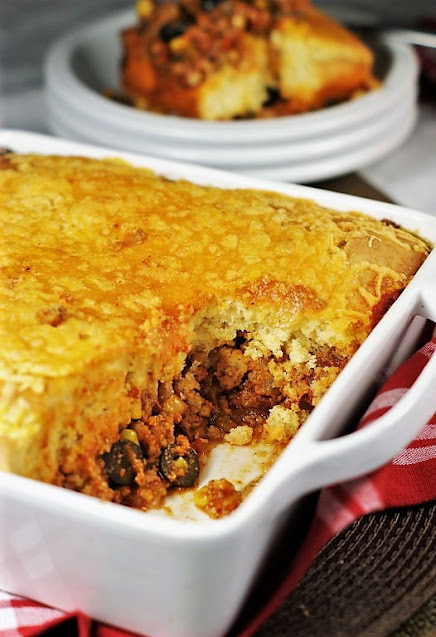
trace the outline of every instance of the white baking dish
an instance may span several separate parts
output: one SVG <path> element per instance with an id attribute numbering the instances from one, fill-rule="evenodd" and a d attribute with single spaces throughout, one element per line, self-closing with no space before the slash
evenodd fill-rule
<path id="1" fill-rule="evenodd" d="M 436 254 L 434 250 L 418 273 L 341 374 L 284 453 L 238 509 L 225 519 L 192 521 L 138 511 L 13 475 L 0 473 L 0 588 L 67 610 L 78 609 L 98 619 L 153 637 L 218 637 L 226 633 L 246 597 L 260 567 L 286 520 L 298 525 L 292 514 L 304 495 L 323 486 L 363 474 L 387 462 L 411 440 L 436 410 L 436 356 L 430 361 L 414 385 L 393 410 L 365 429 L 339 437 L 358 407 L 362 406 L 400 343 L 413 316 L 419 315 L 436 321 Z M 96 156 L 117 155 L 173 178 L 182 177 L 203 184 L 274 189 L 295 196 L 315 199 L 318 203 L 341 210 L 358 210 L 380 218 L 390 218 L 436 242 L 436 218 L 396 206 L 300 186 L 261 181 L 222 172 L 62 141 L 54 138 L 15 131 L 0 131 L 0 144 L 18 151 Z M 406 346 L 400 358 L 409 354 Z"/>

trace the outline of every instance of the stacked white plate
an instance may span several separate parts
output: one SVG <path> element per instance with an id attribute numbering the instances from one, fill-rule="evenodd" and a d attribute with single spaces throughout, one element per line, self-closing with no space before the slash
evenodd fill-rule
<path id="1" fill-rule="evenodd" d="M 45 71 L 48 124 L 54 133 L 69 139 L 90 142 L 149 155 L 216 167 L 262 177 L 299 182 L 310 182 L 338 175 L 361 168 L 391 152 L 404 141 L 413 129 L 417 114 L 417 85 L 418 67 L 413 50 L 405 44 L 387 40 L 379 44 L 377 55 L 382 57 L 386 68 L 381 88 L 351 101 L 310 113 L 263 120 L 242 120 L 227 122 L 212 122 L 145 112 L 112 101 L 103 96 L 103 90 L 119 86 L 119 65 L 122 54 L 119 34 L 122 29 L 135 23 L 134 12 L 124 11 L 64 35 L 52 45 L 46 58 Z"/>

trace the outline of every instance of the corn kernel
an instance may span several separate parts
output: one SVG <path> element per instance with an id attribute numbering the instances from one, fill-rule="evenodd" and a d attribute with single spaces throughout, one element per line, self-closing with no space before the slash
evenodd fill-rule
<path id="1" fill-rule="evenodd" d="M 176 395 L 174 394 L 165 401 L 164 406 L 164 410 L 168 413 L 179 415 L 183 415 L 187 410 L 187 406 L 185 402 Z"/>
<path id="2" fill-rule="evenodd" d="M 150 1 L 152 0 L 138 0 L 136 3 L 136 11 L 139 16 L 143 18 L 145 18 L 149 16 L 152 12 L 154 7 L 153 2 Z"/>
<path id="3" fill-rule="evenodd" d="M 126 440 L 127 440 L 136 444 L 139 446 L 139 440 L 137 434 L 134 430 L 130 429 L 125 429 L 121 431 L 120 438 Z"/>
<path id="4" fill-rule="evenodd" d="M 136 420 L 140 419 L 142 414 L 142 409 L 141 402 L 140 400 L 133 403 L 131 411 L 131 418 L 132 420 Z"/>
<path id="5" fill-rule="evenodd" d="M 236 14 L 232 16 L 231 21 L 232 25 L 237 28 L 242 29 L 245 27 L 246 22 L 245 17 L 239 14 Z"/>
<path id="6" fill-rule="evenodd" d="M 187 82 L 190 87 L 195 87 L 199 85 L 202 81 L 203 79 L 203 75 L 201 72 L 197 71 L 192 71 L 188 74 L 187 78 Z"/>
<path id="7" fill-rule="evenodd" d="M 178 37 L 174 38 L 170 41 L 169 46 L 170 50 L 174 53 L 178 53 L 182 51 L 186 48 L 187 44 L 186 38 L 182 37 Z"/>

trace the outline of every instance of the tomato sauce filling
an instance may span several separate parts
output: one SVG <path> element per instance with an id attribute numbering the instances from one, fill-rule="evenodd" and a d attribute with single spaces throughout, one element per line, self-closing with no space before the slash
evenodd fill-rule
<path id="1" fill-rule="evenodd" d="M 141 392 L 141 409 L 120 433 L 120 438 L 97 462 L 104 487 L 103 497 L 118 503 L 144 510 L 162 506 L 167 494 L 173 491 L 197 486 L 201 469 L 206 463 L 213 448 L 222 441 L 230 441 L 240 431 L 248 444 L 255 443 L 261 439 L 272 408 L 278 405 L 298 413 L 299 423 L 303 422 L 314 407 L 316 400 L 312 387 L 320 373 L 328 377 L 326 370 L 334 369 L 336 375 L 345 363 L 333 350 L 321 349 L 316 352 L 317 366 L 305 366 L 306 373 L 296 372 L 291 394 L 286 389 L 289 384 L 289 373 L 280 376 L 271 372 L 271 364 L 278 368 L 290 361 L 286 353 L 280 358 L 272 356 L 254 359 L 244 354 L 249 342 L 242 332 L 234 340 L 207 353 L 200 351 L 190 353 L 182 373 L 171 382 L 160 382 L 153 393 Z M 201 491 L 195 502 L 212 517 L 220 517 L 238 506 L 242 498 L 227 484 L 218 482 Z M 281 440 L 282 447 L 288 442 Z"/>

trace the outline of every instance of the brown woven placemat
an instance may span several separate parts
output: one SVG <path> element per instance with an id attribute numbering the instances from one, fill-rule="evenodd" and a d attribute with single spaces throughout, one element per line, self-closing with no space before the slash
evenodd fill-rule
<path id="1" fill-rule="evenodd" d="M 436 596 L 434 596 L 396 631 L 392 635 L 392 637 L 421 637 L 421 635 L 425 635 L 425 637 L 436 637 Z"/>
<path id="2" fill-rule="evenodd" d="M 427 637 L 436 627 L 435 609 L 436 589 L 436 503 L 429 503 L 422 506 L 373 514 L 360 518 L 326 545 L 300 583 L 273 616 L 269 618 L 257 632 L 256 637 L 384 637 L 397 632 L 398 637 Z"/>

